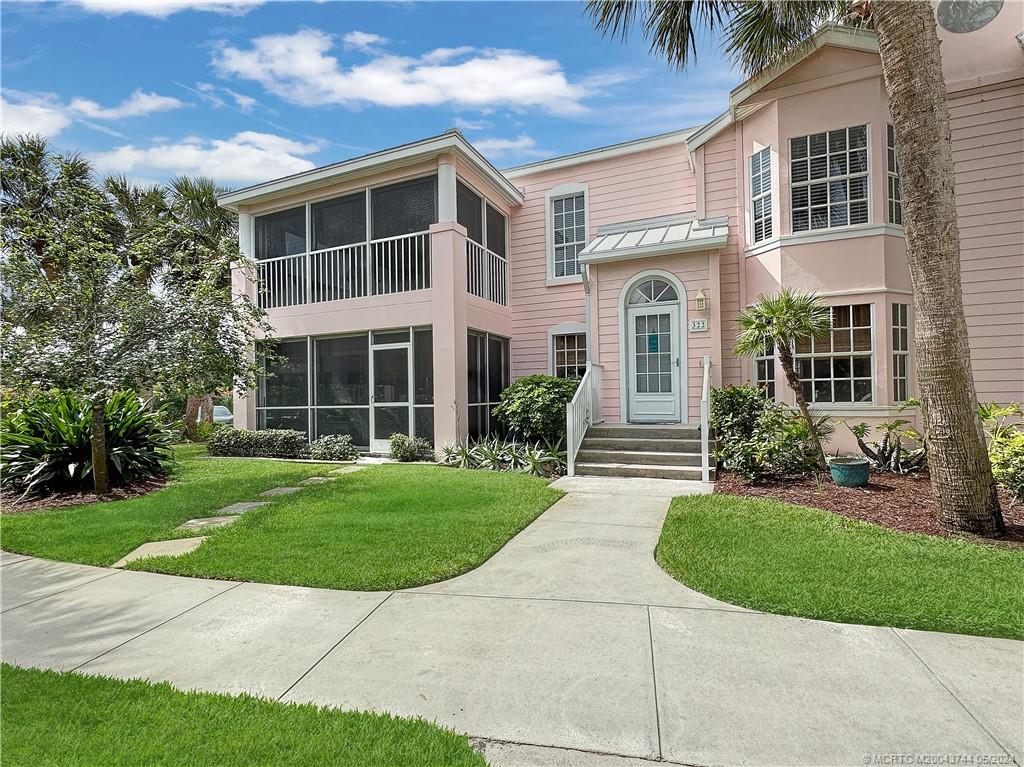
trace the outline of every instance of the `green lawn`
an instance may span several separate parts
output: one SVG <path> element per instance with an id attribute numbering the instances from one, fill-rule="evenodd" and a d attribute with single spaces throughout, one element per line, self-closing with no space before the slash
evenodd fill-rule
<path id="1" fill-rule="evenodd" d="M 483 767 L 485 762 L 464 737 L 426 722 L 362 712 L 339 712 L 307 705 L 287 704 L 253 698 L 176 691 L 168 685 L 1 666 L 0 673 L 2 687 L 3 759 L 5 767 L 47 765 L 102 765 L 106 767 L 136 767 L 140 765 L 180 765 L 220 767 L 263 765 L 307 767 L 311 765 L 398 767 L 417 764 Z"/>
<path id="2" fill-rule="evenodd" d="M 0 538 L 4 549 L 51 559 L 108 566 L 143 543 L 177 537 L 172 529 L 188 519 L 214 515 L 218 509 L 239 501 L 255 499 L 258 493 L 276 486 L 292 484 L 310 476 L 326 474 L 332 466 L 322 464 L 303 464 L 264 460 L 208 457 L 202 444 L 175 448 L 176 463 L 170 485 L 165 489 L 133 499 L 0 517 Z"/>
<path id="3" fill-rule="evenodd" d="M 458 575 L 479 566 L 563 494 L 540 479 L 520 474 L 416 465 L 380 465 L 347 474 L 331 482 L 307 487 L 302 493 L 280 498 L 271 506 L 251 511 L 231 527 L 215 530 L 200 548 L 185 556 L 152 558 L 131 564 L 133 568 L 185 575 L 356 590 L 396 589 L 432 583 Z"/>
<path id="4" fill-rule="evenodd" d="M 716 495 L 675 498 L 668 514 L 656 552 L 656 559 L 669 574 L 692 588 L 729 603 L 764 611 L 840 622 L 889 626 L 1024 639 L 1024 551 L 963 541 L 896 532 L 826 512 L 773 501 Z"/>

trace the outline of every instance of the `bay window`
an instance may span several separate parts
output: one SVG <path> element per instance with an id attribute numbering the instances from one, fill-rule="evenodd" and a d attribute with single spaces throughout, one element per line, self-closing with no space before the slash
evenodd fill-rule
<path id="1" fill-rule="evenodd" d="M 892 339 L 893 349 L 893 397 L 896 402 L 904 402 L 908 400 L 909 394 L 908 380 L 909 340 L 908 304 L 894 303 L 891 307 Z"/>
<path id="2" fill-rule="evenodd" d="M 902 207 L 900 185 L 900 174 L 898 162 L 896 155 L 894 128 L 892 124 L 887 124 L 886 128 L 887 150 L 887 190 L 888 212 L 888 223 L 903 225 Z"/>
<path id="3" fill-rule="evenodd" d="M 767 398 L 771 400 L 775 400 L 775 349 L 772 345 L 761 350 L 761 353 L 754 358 L 755 376 L 755 381 L 756 385 L 763 389 Z"/>
<path id="4" fill-rule="evenodd" d="M 831 307 L 832 326 L 830 331 L 821 337 L 803 341 L 796 345 L 796 365 L 804 396 L 808 403 L 873 403 L 873 369 L 872 304 L 857 304 Z"/>
<path id="5" fill-rule="evenodd" d="M 868 204 L 869 168 L 866 124 L 853 127 L 808 135 L 790 139 L 791 225 L 793 232 L 833 228 L 868 222 Z"/>

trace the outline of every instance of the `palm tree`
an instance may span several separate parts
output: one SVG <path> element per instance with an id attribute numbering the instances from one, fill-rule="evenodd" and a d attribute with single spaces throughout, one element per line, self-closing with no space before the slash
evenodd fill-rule
<path id="1" fill-rule="evenodd" d="M 623 37 L 633 25 L 641 27 L 653 48 L 681 68 L 695 58 L 698 30 L 722 33 L 726 52 L 750 75 L 767 70 L 806 44 L 817 27 L 828 20 L 873 28 L 878 38 L 882 72 L 889 97 L 890 112 L 897 137 L 907 257 L 914 295 L 916 369 L 925 431 L 928 436 L 931 483 L 938 520 L 946 529 L 992 537 L 1003 535 L 1005 529 L 978 412 L 961 291 L 960 247 L 954 195 L 954 177 L 947 99 L 935 19 L 927 0 L 757 0 L 749 3 L 736 0 L 588 0 L 588 10 L 600 31 Z"/>
<path id="2" fill-rule="evenodd" d="M 742 357 L 756 356 L 766 349 L 776 348 L 789 387 L 794 393 L 799 410 L 808 430 L 809 437 L 814 448 L 819 468 L 826 469 L 825 454 L 814 422 L 810 414 L 801 383 L 795 369 L 793 351 L 796 343 L 825 335 L 831 330 L 831 310 L 814 295 L 785 288 L 776 296 L 760 296 L 755 304 L 741 313 L 738 318 L 739 332 L 733 353 Z"/>

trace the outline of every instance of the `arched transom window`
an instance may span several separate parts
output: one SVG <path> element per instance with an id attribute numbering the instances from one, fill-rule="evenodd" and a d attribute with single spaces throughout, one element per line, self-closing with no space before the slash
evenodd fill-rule
<path id="1" fill-rule="evenodd" d="M 677 301 L 678 297 L 675 288 L 664 280 L 653 278 L 641 281 L 631 292 L 628 299 L 628 305 L 633 306 L 658 303 L 665 303 Z"/>

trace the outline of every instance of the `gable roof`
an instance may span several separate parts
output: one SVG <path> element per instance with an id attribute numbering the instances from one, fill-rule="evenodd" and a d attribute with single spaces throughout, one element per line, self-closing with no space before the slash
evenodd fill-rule
<path id="1" fill-rule="evenodd" d="M 763 107 L 764 103 L 743 104 L 752 96 L 826 46 L 844 48 L 877 54 L 879 49 L 876 33 L 868 30 L 830 24 L 822 27 L 816 32 L 789 57 L 776 66 L 751 77 L 730 92 L 729 108 L 706 124 L 689 135 L 687 142 L 688 149 L 692 152 L 726 129 L 738 120 L 742 120 Z"/>

